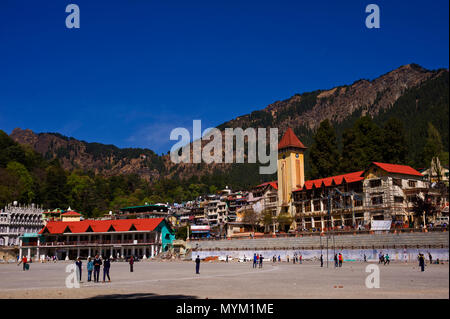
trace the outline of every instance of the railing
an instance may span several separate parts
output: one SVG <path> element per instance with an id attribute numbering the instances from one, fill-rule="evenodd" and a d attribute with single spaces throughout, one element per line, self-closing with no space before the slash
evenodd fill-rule
<path id="1" fill-rule="evenodd" d="M 117 240 L 94 240 L 92 241 L 67 241 L 59 242 L 55 241 L 49 242 L 42 242 L 41 241 L 40 246 L 73 246 L 94 245 L 103 245 L 126 244 L 134 244 L 135 240 L 123 240 L 125 241 Z M 136 240 L 137 244 L 156 244 L 160 242 L 158 241 L 153 241 L 145 240 L 139 239 L 141 240 Z"/>
<path id="2" fill-rule="evenodd" d="M 376 232 L 371 230 L 343 229 L 339 229 L 335 227 L 335 228 L 328 231 L 322 232 L 320 230 L 316 230 L 304 231 L 292 233 L 268 233 L 261 235 L 252 235 L 233 237 L 227 237 L 227 239 L 232 240 L 252 239 L 265 238 L 291 238 L 307 236 L 317 236 L 330 234 L 339 235 L 356 235 L 373 234 Z M 418 228 L 393 228 L 387 231 L 380 231 L 386 234 L 412 233 L 439 232 L 445 232 L 450 230 L 447 226 L 446 228 L 440 227 L 435 227 L 431 228 L 424 229 Z M 191 238 L 190 241 L 206 241 L 223 240 L 224 238 L 222 235 L 221 237 L 199 238 Z"/>

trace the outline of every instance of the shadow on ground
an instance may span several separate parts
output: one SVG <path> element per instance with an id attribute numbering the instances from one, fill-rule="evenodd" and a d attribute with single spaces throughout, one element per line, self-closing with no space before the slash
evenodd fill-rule
<path id="1" fill-rule="evenodd" d="M 119 294 L 101 295 L 93 297 L 86 299 L 195 299 L 199 298 L 197 296 L 179 295 L 161 295 L 150 293 L 132 293 L 130 294 Z"/>

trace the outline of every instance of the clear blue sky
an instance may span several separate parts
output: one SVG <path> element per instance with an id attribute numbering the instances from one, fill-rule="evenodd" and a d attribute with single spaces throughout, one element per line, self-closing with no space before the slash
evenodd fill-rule
<path id="1" fill-rule="evenodd" d="M 415 62 L 428 69 L 449 68 L 449 0 L 417 1 L 361 1 L 201 0 L 42 0 L 36 1 L 0 0 L 0 128 L 9 133 L 16 127 L 28 128 L 38 132 L 56 132 L 91 142 L 95 141 L 125 147 L 147 147 L 159 153 L 167 152 L 175 142 L 168 140 L 171 129 L 180 126 L 190 128 L 194 119 L 202 119 L 204 128 L 213 126 L 299 93 L 351 83 L 361 78 L 372 79 L 402 65 Z M 365 28 L 365 6 L 371 3 L 377 3 L 381 10 L 381 29 Z M 79 4 L 81 14 L 81 29 L 65 28 L 65 7 L 71 3 Z"/>

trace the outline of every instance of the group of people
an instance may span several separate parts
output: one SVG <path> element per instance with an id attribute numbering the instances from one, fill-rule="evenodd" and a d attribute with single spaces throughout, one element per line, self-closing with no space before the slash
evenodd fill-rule
<path id="1" fill-rule="evenodd" d="M 390 258 L 389 254 L 385 254 L 385 256 L 381 251 L 379 254 L 379 264 L 383 264 L 381 263 L 385 264 L 383 265 L 390 264 Z"/>
<path id="2" fill-rule="evenodd" d="M 342 253 L 338 253 L 340 254 L 335 254 L 334 257 L 335 267 L 342 267 L 343 261 L 343 257 Z"/>
<path id="3" fill-rule="evenodd" d="M 92 272 L 94 275 L 94 282 L 99 282 L 101 266 L 103 265 L 103 282 L 106 282 L 106 277 L 108 280 L 108 282 L 111 282 L 110 275 L 111 261 L 109 257 L 105 257 L 104 259 L 100 258 L 98 254 L 94 258 L 88 257 L 87 262 L 87 271 L 88 275 L 87 281 L 90 282 L 92 281 Z M 80 257 L 78 257 L 76 263 L 78 276 L 80 283 L 82 280 L 82 262 Z M 134 259 L 132 255 L 129 261 L 130 268 L 130 272 L 133 272 Z"/>
<path id="4" fill-rule="evenodd" d="M 260 253 L 259 255 L 255 253 L 254 252 L 253 261 L 253 268 L 262 268 L 263 266 L 263 261 L 264 257 Z"/>

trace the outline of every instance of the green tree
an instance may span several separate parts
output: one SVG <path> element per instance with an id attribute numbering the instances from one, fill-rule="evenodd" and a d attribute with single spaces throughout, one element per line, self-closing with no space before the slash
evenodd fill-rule
<path id="1" fill-rule="evenodd" d="M 428 127 L 426 143 L 423 150 L 423 163 L 424 167 L 429 167 L 429 166 L 434 157 L 440 157 L 443 152 L 443 146 L 440 134 L 436 128 L 429 121 Z"/>
<path id="2" fill-rule="evenodd" d="M 279 226 L 279 230 L 282 231 L 288 231 L 289 228 L 293 221 L 293 218 L 287 213 L 280 213 L 277 217 L 277 222 Z"/>
<path id="3" fill-rule="evenodd" d="M 28 203 L 32 202 L 35 196 L 33 189 L 33 179 L 31 175 L 23 164 L 13 161 L 8 163 L 6 169 L 8 173 L 17 178 L 16 190 L 19 197 L 18 200 L 20 201 L 24 201 Z"/>
<path id="4" fill-rule="evenodd" d="M 396 118 L 390 118 L 383 127 L 382 134 L 382 139 L 381 150 L 382 154 L 383 162 L 397 164 L 406 164 L 406 160 L 408 149 L 405 133 L 402 122 Z"/>
<path id="5" fill-rule="evenodd" d="M 365 169 L 371 162 L 376 161 L 381 162 L 383 159 L 381 150 L 383 146 L 382 131 L 372 120 L 369 116 L 364 116 L 357 120 L 351 128 L 344 130 L 343 137 L 343 146 L 341 164 L 341 172 L 351 172 Z"/>
<path id="6" fill-rule="evenodd" d="M 327 118 L 319 124 L 320 125 L 313 137 L 314 141 L 311 147 L 309 155 L 311 168 L 311 178 L 313 179 L 326 177 L 336 175 L 339 171 L 339 154 L 337 146 L 335 130 Z"/>
<path id="7" fill-rule="evenodd" d="M 271 228 L 274 223 L 274 219 L 271 211 L 267 210 L 265 210 L 262 212 L 262 216 L 261 221 L 265 228 L 265 232 L 266 231 Z"/>

